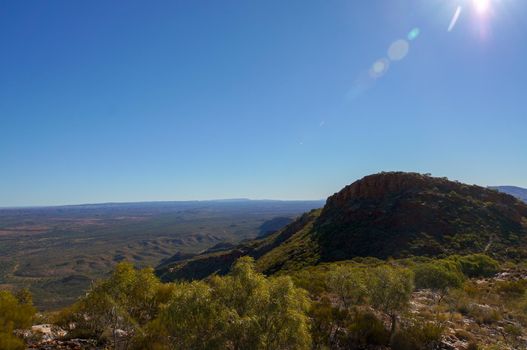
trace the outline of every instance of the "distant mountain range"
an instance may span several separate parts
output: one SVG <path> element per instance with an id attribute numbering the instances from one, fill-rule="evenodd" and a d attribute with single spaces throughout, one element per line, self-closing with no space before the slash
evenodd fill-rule
<path id="1" fill-rule="evenodd" d="M 495 189 L 501 192 L 509 194 L 518 198 L 527 203 L 527 189 L 519 187 L 513 186 L 495 186 L 489 188 Z"/>
<path id="2" fill-rule="evenodd" d="M 370 175 L 346 187 L 329 198 L 323 208 L 308 212 L 279 231 L 259 239 L 247 241 L 233 247 L 218 249 L 191 256 L 175 256 L 159 266 L 156 271 L 163 280 L 202 278 L 214 273 L 226 273 L 235 260 L 244 255 L 255 257 L 258 269 L 268 274 L 280 271 L 289 271 L 324 262 L 346 260 L 358 257 L 397 258 L 416 256 L 428 256 L 441 257 L 453 254 L 486 253 L 496 258 L 519 259 L 527 258 L 527 205 L 512 196 L 490 189 L 414 173 L 391 172 Z"/>

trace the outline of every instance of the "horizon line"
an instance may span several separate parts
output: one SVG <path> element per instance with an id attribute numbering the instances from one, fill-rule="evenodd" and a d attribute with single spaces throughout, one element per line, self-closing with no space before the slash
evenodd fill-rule
<path id="1" fill-rule="evenodd" d="M 51 208 L 76 207 L 91 206 L 114 205 L 139 204 L 172 203 L 188 203 L 211 202 L 228 202 L 245 201 L 262 202 L 266 201 L 281 202 L 313 202 L 326 201 L 327 198 L 313 199 L 281 199 L 263 198 L 259 199 L 253 198 L 218 198 L 216 199 L 199 199 L 177 200 L 149 200 L 127 201 L 92 202 L 82 203 L 60 204 L 25 205 L 5 206 L 0 206 L 0 210 L 19 209 L 28 209 Z"/>

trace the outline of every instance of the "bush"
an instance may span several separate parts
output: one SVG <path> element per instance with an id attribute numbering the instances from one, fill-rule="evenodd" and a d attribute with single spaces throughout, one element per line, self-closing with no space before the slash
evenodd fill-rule
<path id="1" fill-rule="evenodd" d="M 470 278 L 485 277 L 491 277 L 495 275 L 499 270 L 499 263 L 495 260 L 488 256 L 484 254 L 475 254 L 471 255 L 463 256 L 453 258 L 459 263 L 462 273 Z"/>
<path id="2" fill-rule="evenodd" d="M 455 264 L 440 260 L 433 262 L 418 265 L 414 268 L 415 282 L 416 288 L 421 289 L 430 289 L 440 294 L 440 301 L 449 289 L 458 288 L 462 286 L 463 280 L 463 276 L 461 272 Z"/>
<path id="3" fill-rule="evenodd" d="M 388 343 L 390 336 L 389 331 L 385 328 L 384 323 L 380 320 L 371 312 L 359 313 L 354 317 L 353 321 L 347 329 L 349 337 L 347 344 L 349 348 L 355 348 L 368 345 L 385 345 Z"/>
<path id="4" fill-rule="evenodd" d="M 207 281 L 197 281 L 189 283 L 182 283 L 175 285 L 170 301 L 163 307 L 158 317 L 147 325 L 144 334 L 137 337 L 135 341 L 138 349 L 227 349 L 311 349 L 311 337 L 309 331 L 309 319 L 307 313 L 310 305 L 307 292 L 302 289 L 295 287 L 290 277 L 266 278 L 263 274 L 256 272 L 252 258 L 244 257 L 237 261 L 229 275 L 222 277 L 216 276 Z"/>
<path id="5" fill-rule="evenodd" d="M 150 268 L 135 270 L 132 264 L 123 262 L 117 265 L 114 271 L 109 279 L 96 283 L 85 297 L 75 304 L 59 313 L 56 320 L 57 324 L 67 328 L 70 323 L 77 325 L 70 336 L 81 336 L 97 339 L 102 343 L 108 341 L 110 337 L 116 342 L 120 340 L 127 342 L 145 325 L 157 316 L 160 305 L 166 302 L 171 295 L 170 290 L 173 285 L 162 285 Z M 124 331 L 124 333 L 118 332 L 118 330 Z"/>
<path id="6" fill-rule="evenodd" d="M 24 298 L 19 299 L 14 295 L 8 291 L 0 291 L 0 349 L 5 350 L 12 350 L 25 349 L 23 341 L 13 335 L 13 330 L 18 329 L 30 328 L 35 312 L 35 308 L 31 305 L 31 298 L 27 291 L 23 292 Z"/>

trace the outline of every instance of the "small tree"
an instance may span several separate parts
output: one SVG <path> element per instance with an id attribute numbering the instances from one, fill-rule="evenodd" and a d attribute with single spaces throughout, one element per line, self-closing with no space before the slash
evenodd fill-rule
<path id="1" fill-rule="evenodd" d="M 391 321 L 390 334 L 393 335 L 396 329 L 398 315 L 408 307 L 411 295 L 414 289 L 413 278 L 412 272 L 407 269 L 392 267 L 393 266 L 384 265 L 375 268 L 369 269 L 367 279 L 367 286 L 369 299 L 372 307 L 382 312 L 389 317 Z"/>
<path id="2" fill-rule="evenodd" d="M 346 309 L 359 304 L 363 301 L 367 293 L 366 288 L 366 278 L 364 270 L 356 267 L 342 265 L 338 265 L 332 268 L 328 274 L 327 283 L 329 290 L 339 297 L 342 304 Z"/>

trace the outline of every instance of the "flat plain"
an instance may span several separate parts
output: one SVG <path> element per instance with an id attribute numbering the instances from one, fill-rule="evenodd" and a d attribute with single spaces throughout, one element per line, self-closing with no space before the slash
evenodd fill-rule
<path id="1" fill-rule="evenodd" d="M 105 277 L 117 262 L 127 260 L 139 267 L 154 266 L 177 253 L 184 254 L 201 252 L 218 244 L 235 243 L 260 236 L 280 228 L 305 211 L 323 206 L 324 201 L 277 201 L 225 200 L 217 201 L 160 202 L 82 205 L 74 206 L 0 209 L 0 287 L 15 288 L 28 287 L 34 295 L 35 303 L 40 310 L 51 310 L 70 304 L 86 291 L 94 280 Z"/>

